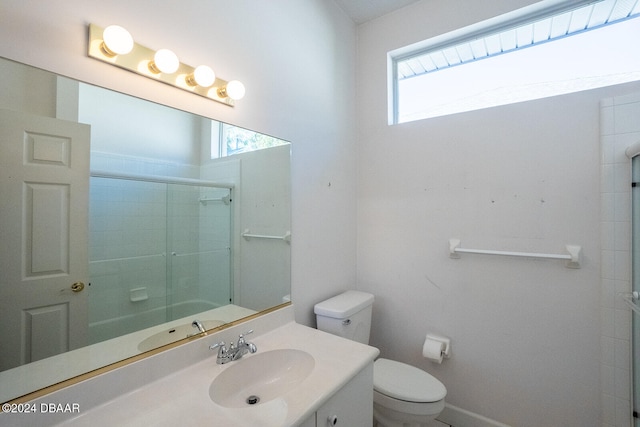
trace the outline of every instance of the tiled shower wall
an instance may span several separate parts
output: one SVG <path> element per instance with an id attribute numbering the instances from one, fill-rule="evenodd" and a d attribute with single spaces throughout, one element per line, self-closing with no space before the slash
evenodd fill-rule
<path id="1" fill-rule="evenodd" d="M 631 291 L 631 161 L 625 154 L 625 149 L 640 140 L 640 93 L 601 100 L 601 186 L 602 208 L 601 217 L 602 225 L 601 268 L 602 288 L 601 311 L 601 383 L 603 416 L 602 425 L 606 427 L 629 427 L 631 423 L 632 374 L 631 369 L 631 311 L 618 294 Z"/>
<path id="2" fill-rule="evenodd" d="M 200 198 L 219 198 L 228 194 L 228 189 L 167 185 L 162 183 L 103 178 L 91 178 L 90 234 L 90 261 L 91 295 L 90 302 L 90 342 L 98 342 L 118 334 L 152 326 L 170 319 L 192 314 L 195 303 L 200 311 L 228 303 L 230 289 L 229 206 L 219 202 L 199 203 Z M 92 153 L 92 168 L 115 173 L 193 177 L 192 167 L 130 157 Z M 204 302 L 212 306 L 200 307 Z M 171 311 L 166 310 L 167 303 Z M 164 266 L 171 265 L 169 270 Z"/>

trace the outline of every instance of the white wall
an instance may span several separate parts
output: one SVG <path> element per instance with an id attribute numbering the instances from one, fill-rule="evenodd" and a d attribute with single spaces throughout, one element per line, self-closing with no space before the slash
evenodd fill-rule
<path id="1" fill-rule="evenodd" d="M 638 83 L 393 126 L 387 126 L 386 52 L 534 2 L 495 1 L 477 2 L 425 0 L 358 28 L 358 288 L 375 294 L 372 344 L 379 347 L 383 356 L 411 363 L 429 371 L 448 387 L 448 403 L 513 426 L 601 426 L 600 347 L 600 162 L 599 99 L 638 90 Z M 566 243 L 583 245 L 584 263 L 580 270 L 565 269 L 562 261 L 518 259 L 463 254 L 459 261 L 448 258 L 448 238 L 457 237 L 467 247 L 561 254 Z M 452 338 L 452 357 L 439 366 L 421 357 L 421 348 L 426 332 L 438 333 Z M 462 2 L 466 13 L 459 13 Z"/>
<path id="2" fill-rule="evenodd" d="M 244 0 L 227 1 L 221 0 L 172 2 L 112 0 L 55 0 L 44 2 L 17 0 L 3 0 L 0 4 L 0 55 L 75 78 L 180 108 L 292 141 L 292 236 L 292 296 L 296 304 L 296 319 L 302 323 L 313 324 L 312 306 L 316 302 L 350 287 L 355 283 L 356 230 L 355 115 L 355 26 L 331 0 L 271 0 L 267 2 Z M 227 80 L 236 78 L 246 83 L 247 95 L 234 109 L 107 65 L 86 56 L 88 22 L 103 26 L 117 23 L 129 29 L 138 42 L 151 48 L 170 47 L 188 64 L 209 63 L 220 77 Z"/>

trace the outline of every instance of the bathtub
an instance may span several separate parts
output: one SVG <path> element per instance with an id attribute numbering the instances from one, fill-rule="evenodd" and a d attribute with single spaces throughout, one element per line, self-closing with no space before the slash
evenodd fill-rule
<path id="1" fill-rule="evenodd" d="M 205 300 L 189 300 L 140 312 L 138 313 L 124 315 L 100 321 L 89 323 L 88 330 L 88 343 L 92 344 L 113 338 L 164 323 L 169 320 L 192 316 L 221 306 Z"/>

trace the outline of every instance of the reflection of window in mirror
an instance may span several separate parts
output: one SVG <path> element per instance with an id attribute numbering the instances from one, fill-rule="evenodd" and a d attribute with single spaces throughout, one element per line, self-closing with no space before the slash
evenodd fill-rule
<path id="1" fill-rule="evenodd" d="M 212 122 L 211 137 L 211 159 L 242 153 L 289 144 L 286 141 L 263 134 L 224 123 Z"/>

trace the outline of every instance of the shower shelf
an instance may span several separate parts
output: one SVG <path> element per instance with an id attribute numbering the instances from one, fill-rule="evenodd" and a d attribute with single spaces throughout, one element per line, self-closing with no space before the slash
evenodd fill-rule
<path id="1" fill-rule="evenodd" d="M 582 248 L 576 245 L 566 245 L 567 254 L 555 254 L 535 253 L 521 252 L 503 251 L 476 249 L 468 249 L 459 247 L 461 243 L 459 239 L 449 239 L 449 247 L 450 257 L 455 259 L 460 258 L 460 253 L 466 253 L 490 255 L 510 256 L 521 257 L 535 258 L 554 259 L 567 260 L 566 267 L 576 269 L 581 267 Z"/>

